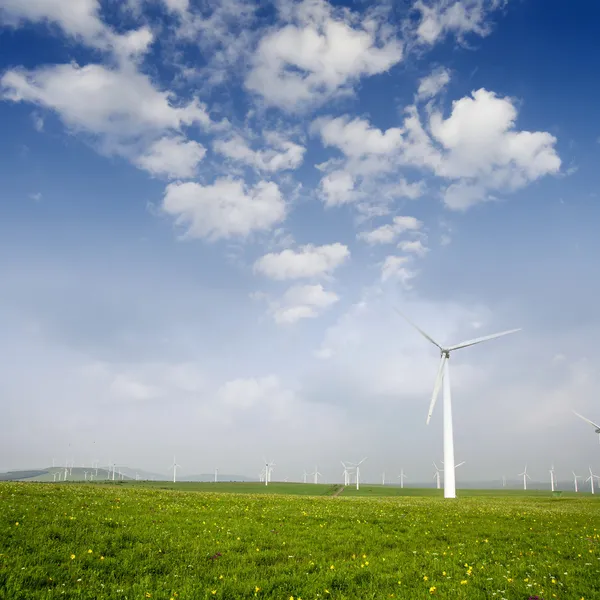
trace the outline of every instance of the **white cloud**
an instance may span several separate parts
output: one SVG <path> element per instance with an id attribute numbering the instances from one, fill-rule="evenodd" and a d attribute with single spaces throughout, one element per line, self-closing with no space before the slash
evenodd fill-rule
<path id="1" fill-rule="evenodd" d="M 110 394 L 119 400 L 130 401 L 147 401 L 158 397 L 161 393 L 160 389 L 154 387 L 143 382 L 131 375 L 120 373 L 115 376 L 110 386 Z"/>
<path id="2" fill-rule="evenodd" d="M 292 324 L 302 319 L 318 317 L 322 312 L 334 304 L 339 301 L 339 297 L 334 293 L 325 290 L 321 284 L 303 285 L 294 286 L 287 290 L 280 301 L 271 303 L 271 310 L 275 321 L 279 324 Z"/>
<path id="3" fill-rule="evenodd" d="M 416 37 L 418 42 L 430 46 L 443 39 L 447 33 L 454 34 L 460 42 L 466 34 L 472 33 L 485 37 L 489 32 L 489 27 L 486 21 L 490 12 L 505 4 L 505 0 L 417 0 L 413 7 L 422 14 L 416 30 Z"/>
<path id="4" fill-rule="evenodd" d="M 246 140 L 238 134 L 234 134 L 224 139 L 218 139 L 212 144 L 215 151 L 234 160 L 238 161 L 265 172 L 275 172 L 283 170 L 292 170 L 298 168 L 302 163 L 305 151 L 305 147 L 285 139 L 275 132 L 267 132 L 264 136 L 266 141 L 271 147 L 260 150 L 254 150 L 250 148 Z"/>
<path id="5" fill-rule="evenodd" d="M 421 229 L 423 224 L 420 220 L 410 216 L 398 216 L 394 218 L 392 223 L 381 226 L 369 232 L 362 232 L 357 236 L 369 244 L 381 244 L 392 243 L 401 234 L 408 231 L 417 231 Z"/>
<path id="6" fill-rule="evenodd" d="M 439 180 L 445 204 L 451 209 L 463 210 L 477 203 L 494 198 L 492 194 L 512 192 L 546 175 L 559 173 L 561 162 L 555 148 L 556 138 L 547 132 L 519 131 L 515 129 L 517 111 L 512 98 L 502 98 L 483 88 L 453 103 L 450 116 L 446 119 L 438 109 L 425 110 L 425 125 L 416 106 L 408 106 L 402 127 L 380 131 L 361 119 L 350 120 L 346 117 L 318 120 L 313 127 L 320 132 L 324 145 L 338 147 L 347 157 L 341 168 L 339 162 L 335 166 L 336 170 L 326 175 L 321 181 L 320 193 L 327 205 L 335 205 L 367 198 L 371 202 L 390 202 L 385 192 L 391 176 L 402 185 L 396 191 L 410 197 L 418 197 L 424 190 L 423 183 L 409 184 L 397 176 L 401 168 L 414 167 L 433 173 Z M 324 170 L 334 163 L 325 163 Z"/>
<path id="7" fill-rule="evenodd" d="M 339 243 L 318 246 L 308 245 L 300 247 L 298 251 L 286 249 L 279 253 L 269 253 L 257 260 L 254 265 L 254 270 L 270 278 L 278 280 L 319 277 L 329 275 L 349 258 L 350 254 L 347 246 Z"/>
<path id="8" fill-rule="evenodd" d="M 263 408 L 272 409 L 274 404 L 278 404 L 282 402 L 288 402 L 293 400 L 293 393 L 283 388 L 279 378 L 275 375 L 270 375 L 260 378 L 241 378 L 229 381 L 222 385 L 217 392 L 218 400 L 229 407 L 246 410 L 250 409 Z"/>
<path id="9" fill-rule="evenodd" d="M 149 130 L 178 129 L 183 125 L 198 123 L 208 127 L 210 120 L 204 108 L 195 100 L 182 107 L 175 106 L 173 93 L 158 91 L 147 76 L 132 69 L 122 70 L 112 70 L 100 65 L 91 64 L 81 67 L 75 64 L 45 66 L 29 71 L 21 69 L 7 71 L 0 80 L 3 98 L 16 102 L 30 102 L 55 111 L 68 126 L 98 134 L 112 134 L 120 137 L 137 136 Z"/>
<path id="10" fill-rule="evenodd" d="M 398 128 L 391 128 L 384 132 L 370 125 L 368 121 L 358 118 L 350 120 L 348 116 L 333 118 L 320 118 L 314 121 L 311 128 L 314 132 L 319 132 L 324 146 L 333 146 L 339 148 L 347 157 L 358 157 L 370 154 L 390 154 L 399 148 L 402 143 L 402 130 Z"/>
<path id="11" fill-rule="evenodd" d="M 383 35 L 384 29 L 371 19 L 366 19 L 361 23 L 356 23 L 357 19 L 347 11 L 335 16 L 327 3 L 319 1 L 304 1 L 286 15 L 296 21 L 265 35 L 260 42 L 253 60 L 253 66 L 246 80 L 246 87 L 262 96 L 266 103 L 290 111 L 298 110 L 320 102 L 337 93 L 350 90 L 355 81 L 361 77 L 385 72 L 402 59 L 402 44 L 392 37 Z"/>
<path id="12" fill-rule="evenodd" d="M 351 174 L 344 171 L 337 170 L 323 177 L 320 183 L 320 191 L 326 206 L 330 207 L 337 206 L 353 201 L 354 197 L 354 180 Z"/>
<path id="13" fill-rule="evenodd" d="M 202 145 L 194 141 L 188 140 L 181 136 L 166 136 L 152 143 L 145 153 L 135 159 L 135 163 L 141 168 L 155 175 L 173 178 L 190 178 L 194 177 L 198 163 L 204 158 L 206 151 Z"/>
<path id="14" fill-rule="evenodd" d="M 56 112 L 67 127 L 86 134 L 106 153 L 116 153 L 152 172 L 175 175 L 189 173 L 193 162 L 199 160 L 201 147 L 194 142 L 185 142 L 181 136 L 165 136 L 166 132 L 180 131 L 183 127 L 195 124 L 205 128 L 211 127 L 211 120 L 204 107 L 195 99 L 183 105 L 178 105 L 172 92 L 158 90 L 147 76 L 130 67 L 123 69 L 113 69 L 93 64 L 81 67 L 76 64 L 48 66 L 29 71 L 22 69 L 8 70 L 0 80 L 0 94 L 6 100 L 17 102 L 29 102 Z M 178 167 L 172 163 L 176 155 L 166 156 L 165 152 L 175 152 L 185 163 Z"/>
<path id="15" fill-rule="evenodd" d="M 437 96 L 442 89 L 450 82 L 450 71 L 445 68 L 441 67 L 436 69 L 429 75 L 423 78 L 419 81 L 419 85 L 417 93 L 418 98 L 422 100 L 426 100 Z"/>
<path id="16" fill-rule="evenodd" d="M 386 257 L 381 266 L 381 281 L 385 282 L 389 280 L 397 280 L 406 288 L 411 288 L 411 280 L 418 274 L 407 266 L 411 261 L 411 257 L 390 255 Z"/>
<path id="17" fill-rule="evenodd" d="M 117 34 L 103 23 L 100 17 L 100 2 L 96 0 L 0 0 L 0 16 L 5 23 L 16 26 L 25 21 L 36 23 L 43 22 L 57 25 L 64 33 L 81 41 L 85 44 L 99 49 L 112 51 L 118 59 L 127 60 L 134 58 L 146 52 L 153 40 L 153 36 L 150 30 L 146 27 L 130 31 L 123 34 Z"/>
<path id="18" fill-rule="evenodd" d="M 429 250 L 422 242 L 421 240 L 406 240 L 402 241 L 398 244 L 398 248 L 407 253 L 417 255 L 415 256 L 423 257 Z"/>
<path id="19" fill-rule="evenodd" d="M 186 237 L 203 238 L 211 241 L 234 237 L 247 237 L 251 232 L 268 230 L 285 218 L 286 207 L 278 186 L 272 182 L 260 182 L 252 188 L 245 185 L 243 181 L 220 178 L 210 185 L 204 186 L 196 182 L 171 183 L 166 188 L 162 206 L 164 212 L 174 217 L 177 224 L 186 227 Z"/>
<path id="20" fill-rule="evenodd" d="M 464 209 L 487 198 L 491 191 L 513 191 L 545 175 L 558 173 L 561 161 L 555 150 L 556 138 L 547 132 L 514 131 L 517 110 L 510 98 L 501 98 L 483 88 L 474 92 L 471 97 L 465 97 L 453 103 L 451 115 L 445 120 L 439 112 L 431 113 L 430 127 L 433 138 L 442 145 L 441 160 L 436 160 L 432 166 L 435 172 L 442 177 L 460 180 L 448 187 L 445 197 L 446 204 L 452 209 Z"/>
<path id="21" fill-rule="evenodd" d="M 40 192 L 34 192 L 36 193 L 31 193 L 29 194 L 29 198 L 37 202 L 39 202 L 42 198 L 42 193 Z"/>

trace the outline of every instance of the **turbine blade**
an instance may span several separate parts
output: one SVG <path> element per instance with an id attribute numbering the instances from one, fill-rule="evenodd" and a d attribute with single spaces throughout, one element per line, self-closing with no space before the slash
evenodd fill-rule
<path id="1" fill-rule="evenodd" d="M 461 462 L 456 465 L 455 464 L 455 468 L 457 468 L 464 464 L 465 464 L 466 461 L 463 461 Z"/>
<path id="2" fill-rule="evenodd" d="M 401 316 L 429 341 L 441 350 L 443 348 L 432 338 L 420 328 L 403 313 L 399 309 L 395 308 L 396 312 Z"/>
<path id="3" fill-rule="evenodd" d="M 575 411 L 573 411 L 574 414 L 583 420 L 592 425 L 598 429 L 600 429 L 600 425 L 597 424 L 592 421 L 581 415 Z"/>
<path id="4" fill-rule="evenodd" d="M 444 375 L 444 369 L 447 358 L 444 353 L 441 358 L 439 367 L 435 382 L 434 389 L 431 400 L 429 408 L 427 417 L 426 424 L 429 424 L 442 383 Z"/>
<path id="5" fill-rule="evenodd" d="M 521 328 L 509 330 L 495 334 L 490 335 L 481 337 L 466 341 L 456 345 L 447 348 L 448 351 L 451 351 L 460 349 L 503 336 L 520 331 L 521 331 Z"/>

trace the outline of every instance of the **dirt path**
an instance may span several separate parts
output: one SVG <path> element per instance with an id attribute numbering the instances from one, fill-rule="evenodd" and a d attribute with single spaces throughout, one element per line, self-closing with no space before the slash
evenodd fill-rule
<path id="1" fill-rule="evenodd" d="M 344 490 L 345 489 L 344 486 L 340 486 L 336 492 L 332 495 L 332 497 L 336 497 L 340 495 Z"/>

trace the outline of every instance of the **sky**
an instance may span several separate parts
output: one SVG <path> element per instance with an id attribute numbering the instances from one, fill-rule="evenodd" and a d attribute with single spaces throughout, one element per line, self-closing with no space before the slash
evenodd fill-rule
<path id="1" fill-rule="evenodd" d="M 394 311 L 400 309 L 439 343 L 451 343 L 518 327 L 519 333 L 454 353 L 451 360 L 456 461 L 465 461 L 457 481 L 516 479 L 526 463 L 534 480 L 548 479 L 552 463 L 560 480 L 591 466 L 600 473 L 599 437 L 572 410 L 600 421 L 598 386 L 600 211 L 600 43 L 596 32 L 600 6 L 581 0 L 565 5 L 557 0 L 406 0 L 402 2 L 365 2 L 206 0 L 0 0 L 0 453 L 0 470 L 42 467 L 72 459 L 79 465 L 98 460 L 166 474 L 176 455 L 182 475 L 219 471 L 257 477 L 264 458 L 275 461 L 273 479 L 299 479 L 316 465 L 327 481 L 342 480 L 341 462 L 367 458 L 360 471 L 366 481 L 393 480 L 403 467 L 409 481 L 429 481 L 442 454 L 442 402 L 425 425 L 440 352 Z"/>

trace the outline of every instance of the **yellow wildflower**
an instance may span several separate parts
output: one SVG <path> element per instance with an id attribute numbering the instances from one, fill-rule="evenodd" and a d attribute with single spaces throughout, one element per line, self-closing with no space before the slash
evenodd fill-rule
<path id="1" fill-rule="evenodd" d="M 71 554 L 70 556 L 71 560 L 73 560 L 77 557 L 76 556 L 75 554 Z"/>
<path id="2" fill-rule="evenodd" d="M 429 589 L 429 591 L 432 595 L 433 594 L 436 592 L 436 588 L 435 586 L 431 586 Z"/>
<path id="3" fill-rule="evenodd" d="M 466 580 L 461 580 L 461 585 L 465 585 L 469 582 Z"/>

